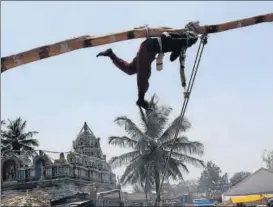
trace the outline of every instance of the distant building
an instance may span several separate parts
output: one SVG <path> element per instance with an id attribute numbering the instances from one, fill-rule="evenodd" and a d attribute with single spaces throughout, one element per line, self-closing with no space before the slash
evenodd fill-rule
<path id="1" fill-rule="evenodd" d="M 255 172 L 225 192 L 223 193 L 222 198 L 224 202 L 241 203 L 248 203 L 252 205 L 261 204 L 265 204 L 267 199 L 273 197 L 273 172 L 269 171 L 270 170 L 263 168 L 261 168 Z"/>
<path id="2" fill-rule="evenodd" d="M 117 189 L 116 181 L 116 177 L 110 166 L 106 161 L 106 157 L 101 150 L 100 142 L 100 138 L 95 137 L 91 130 L 85 122 L 76 139 L 73 143 L 73 152 L 66 155 L 63 153 L 59 153 L 59 159 L 52 160 L 47 154 L 42 151 L 31 161 L 27 157 L 22 155 L 8 154 L 1 158 L 1 173 L 2 197 L 23 193 L 27 191 L 35 191 L 36 188 L 42 189 L 48 193 L 52 201 L 57 201 L 61 199 L 72 197 L 76 195 L 88 195 L 90 199 L 91 197 L 96 198 L 96 192 Z"/>

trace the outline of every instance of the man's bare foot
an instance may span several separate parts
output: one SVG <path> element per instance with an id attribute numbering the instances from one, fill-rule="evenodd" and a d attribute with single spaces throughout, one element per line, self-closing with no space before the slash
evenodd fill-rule
<path id="1" fill-rule="evenodd" d="M 149 103 L 145 100 L 137 100 L 136 104 L 140 107 L 141 107 L 146 110 L 150 111 L 152 109 L 149 107 Z"/>

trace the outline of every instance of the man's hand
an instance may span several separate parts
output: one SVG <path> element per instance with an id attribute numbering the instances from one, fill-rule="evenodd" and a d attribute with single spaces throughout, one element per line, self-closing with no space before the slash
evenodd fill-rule
<path id="1" fill-rule="evenodd" d="M 197 30 L 200 26 L 200 22 L 198 21 L 191 21 L 193 22 L 189 22 L 185 27 L 187 29 L 191 31 L 197 32 Z"/>
<path id="2" fill-rule="evenodd" d="M 113 55 L 113 53 L 112 49 L 108 49 L 104 51 L 99 53 L 99 54 L 96 55 L 96 57 L 102 56 L 106 56 L 111 57 L 109 56 Z"/>

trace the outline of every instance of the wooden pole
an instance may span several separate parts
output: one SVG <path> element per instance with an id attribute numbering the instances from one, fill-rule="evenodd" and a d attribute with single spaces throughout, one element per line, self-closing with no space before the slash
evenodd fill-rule
<path id="1" fill-rule="evenodd" d="M 29 63 L 41 60 L 47 58 L 59 55 L 79 49 L 98 46 L 122 41 L 129 40 L 146 37 L 146 28 L 140 28 L 127 31 L 98 36 L 84 36 L 76 38 L 71 39 L 53 44 L 47 45 L 16 54 L 8 56 L 1 58 L 1 73 L 10 69 Z M 273 13 L 268 13 L 270 14 L 266 14 L 248 18 L 233 21 L 220 24 L 203 26 L 199 27 L 197 31 L 198 34 L 205 34 L 223 32 L 229 30 L 236 29 L 253 25 L 266 22 L 273 22 Z M 156 28 L 149 28 L 149 36 L 154 37 L 160 36 L 164 32 L 182 32 L 186 30 L 182 29 L 178 29 L 162 27 L 158 27 Z"/>

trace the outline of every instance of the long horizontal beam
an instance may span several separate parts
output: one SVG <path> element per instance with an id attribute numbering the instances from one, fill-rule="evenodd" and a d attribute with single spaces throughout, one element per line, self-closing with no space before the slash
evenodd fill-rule
<path id="1" fill-rule="evenodd" d="M 98 36 L 83 36 L 76 38 L 70 39 L 60 42 L 35 48 L 27 51 L 12 55 L 1 58 L 1 73 L 10 69 L 29 63 L 41 60 L 47 58 L 59 55 L 79 49 L 98 46 L 122 41 L 129 40 L 146 37 L 146 28 L 140 28 L 127 31 Z M 270 14 L 266 14 L 243 19 L 233 21 L 220 24 L 213 25 L 209 25 L 201 26 L 197 31 L 198 34 L 202 34 L 217 33 L 249 26 L 261 23 L 268 22 L 273 22 L 273 13 L 268 13 Z M 186 30 L 182 29 L 178 29 L 162 27 L 158 27 L 156 28 L 149 28 L 149 36 L 154 37 L 158 37 L 164 32 L 182 32 Z"/>

